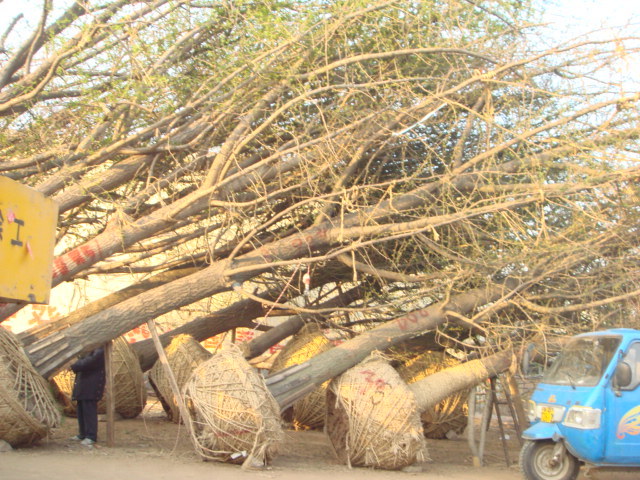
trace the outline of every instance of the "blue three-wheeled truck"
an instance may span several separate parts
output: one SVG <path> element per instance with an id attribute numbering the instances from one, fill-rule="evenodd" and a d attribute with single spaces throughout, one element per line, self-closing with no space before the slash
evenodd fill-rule
<path id="1" fill-rule="evenodd" d="M 571 480 L 576 478 L 582 463 L 610 467 L 640 467 L 640 330 L 616 329 L 579 335 L 571 339 L 536 388 L 529 402 L 528 411 L 531 426 L 522 434 L 525 440 L 520 456 L 521 469 L 527 480 Z"/>

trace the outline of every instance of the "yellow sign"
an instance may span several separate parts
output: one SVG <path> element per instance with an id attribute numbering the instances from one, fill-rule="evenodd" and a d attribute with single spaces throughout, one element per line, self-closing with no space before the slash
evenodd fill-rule
<path id="1" fill-rule="evenodd" d="M 32 188 L 25 186 L 6 177 L 0 176 L 0 301 L 9 302 L 48 303 L 51 285 L 53 256 L 58 210 L 57 204 Z"/>

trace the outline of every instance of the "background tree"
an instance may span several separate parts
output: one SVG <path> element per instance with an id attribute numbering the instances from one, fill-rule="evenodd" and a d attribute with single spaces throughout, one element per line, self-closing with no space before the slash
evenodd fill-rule
<path id="1" fill-rule="evenodd" d="M 562 333 L 636 322 L 639 98 L 617 69 L 638 52 L 637 39 L 622 36 L 540 48 L 532 11 L 526 2 L 415 1 L 337 2 L 282 1 L 212 2 L 181 1 L 111 2 L 76 1 L 59 18 L 51 20 L 51 4 L 45 1 L 40 25 L 22 45 L 7 48 L 0 72 L 0 173 L 35 187 L 58 202 L 61 211 L 53 283 L 129 273 L 139 288 L 131 288 L 99 311 L 87 309 L 72 324 L 42 338 L 32 336 L 27 350 L 39 371 L 49 376 L 74 356 L 149 320 L 207 298 L 220 299 L 215 305 L 248 300 L 293 313 L 323 314 L 324 322 L 354 335 L 376 323 L 477 291 L 501 292 L 470 309 L 447 315 L 440 334 L 454 338 L 481 331 L 493 346 L 553 328 Z M 367 292 L 327 311 L 313 307 L 355 285 Z M 303 272 L 312 277 L 312 291 L 304 298 Z M 0 317 L 7 318 L 20 307 L 4 305 Z"/>

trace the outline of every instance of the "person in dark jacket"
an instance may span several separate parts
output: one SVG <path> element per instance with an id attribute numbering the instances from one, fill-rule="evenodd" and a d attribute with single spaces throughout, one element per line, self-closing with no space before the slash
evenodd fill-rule
<path id="1" fill-rule="evenodd" d="M 99 347 L 86 356 L 81 358 L 70 366 L 75 375 L 74 385 L 71 399 L 77 402 L 77 413 L 79 432 L 73 439 L 80 440 L 83 445 L 91 446 L 97 441 L 98 419 L 97 405 L 103 394 L 105 383 L 105 372 L 104 351 L 103 347 Z"/>

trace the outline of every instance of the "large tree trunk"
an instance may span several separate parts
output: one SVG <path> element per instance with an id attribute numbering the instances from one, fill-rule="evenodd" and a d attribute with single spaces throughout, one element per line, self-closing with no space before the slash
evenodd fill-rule
<path id="1" fill-rule="evenodd" d="M 230 281 L 225 274 L 229 262 L 221 261 L 195 273 L 148 291 L 89 316 L 82 321 L 39 340 L 26 347 L 26 351 L 37 370 L 45 377 L 52 376 L 78 354 L 92 349 L 127 332 L 148 320 L 181 306 L 193 303 L 194 301 L 231 288 Z M 247 299 L 234 307 L 200 319 L 191 325 L 176 330 L 175 334 L 188 333 L 201 340 L 235 327 L 252 326 L 252 320 L 264 314 L 261 303 Z M 141 357 L 143 365 L 149 369 L 156 357 L 151 342 L 135 348 Z M 286 243 L 279 248 L 290 255 L 300 255 L 304 242 L 296 242 L 289 248 L 285 248 Z M 280 292 L 274 290 L 262 295 L 265 300 L 274 300 Z M 349 295 L 337 298 L 335 306 L 349 299 Z M 239 274 L 240 278 L 249 277 L 257 272 Z"/>
<path id="2" fill-rule="evenodd" d="M 315 320 L 322 320 L 323 316 L 319 314 L 302 313 L 302 314 L 293 316 L 275 327 L 274 327 L 243 345 L 244 354 L 245 358 L 250 359 L 257 357 L 269 348 L 288 337 L 298 332 L 307 322 Z M 362 298 L 364 291 L 363 287 L 354 287 L 353 289 L 342 293 L 318 306 L 319 309 L 335 308 L 348 305 L 358 299 Z"/>
<path id="3" fill-rule="evenodd" d="M 417 405 L 420 412 L 432 407 L 449 396 L 459 391 L 471 388 L 483 381 L 495 376 L 509 368 L 513 362 L 513 351 L 504 351 L 481 359 L 473 360 L 448 368 L 439 371 L 421 380 L 409 385 L 410 390 L 414 393 Z"/>
<path id="4" fill-rule="evenodd" d="M 188 334 L 199 342 L 218 334 L 225 332 L 233 328 L 257 328 L 254 319 L 264 316 L 264 304 L 252 299 L 245 299 L 209 315 L 201 317 L 159 336 L 163 346 L 167 346 L 175 336 L 182 334 Z M 248 352 L 262 351 L 246 358 L 253 358 L 281 340 L 294 333 L 292 332 L 282 337 L 283 330 L 280 326 L 271 329 L 249 342 Z M 138 356 L 143 370 L 151 368 L 157 359 L 157 352 L 151 339 L 135 342 L 132 346 Z M 360 298 L 363 292 L 362 288 L 356 288 L 339 295 L 324 303 L 320 304 L 316 308 L 323 309 L 345 306 Z M 283 324 L 290 325 L 290 319 L 300 323 L 300 329 L 304 322 L 317 316 L 310 314 L 303 314 L 292 317 Z M 274 301 L 280 292 L 273 291 L 259 296 L 264 299 Z"/>
<path id="5" fill-rule="evenodd" d="M 231 329 L 243 327 L 250 328 L 258 327 L 253 321 L 264 314 L 263 304 L 252 299 L 246 299 L 237 302 L 227 307 L 205 316 L 199 317 L 181 326 L 160 335 L 161 344 L 165 347 L 170 344 L 171 340 L 177 336 L 183 334 L 189 335 L 199 342 L 203 341 L 213 336 L 227 331 Z M 132 346 L 139 359 L 143 371 L 150 369 L 159 357 L 152 339 L 135 342 Z M 265 295 L 264 298 L 272 300 L 271 295 Z"/>
<path id="6" fill-rule="evenodd" d="M 36 370 L 46 378 L 54 374 L 80 353 L 88 351 L 121 335 L 151 319 L 199 299 L 230 289 L 229 281 L 224 274 L 225 262 L 220 262 L 189 276 L 151 290 L 92 315 L 84 320 L 34 343 L 25 349 Z"/>
<path id="7" fill-rule="evenodd" d="M 266 382 L 269 389 L 283 410 L 317 386 L 345 371 L 363 360 L 374 350 L 383 350 L 402 342 L 418 334 L 432 329 L 448 320 L 448 312 L 463 314 L 470 312 L 476 308 L 498 299 L 505 294 L 506 289 L 515 287 L 518 282 L 509 280 L 502 286 L 496 286 L 473 290 L 453 296 L 448 300 L 402 316 L 370 330 L 352 339 L 316 356 L 304 363 L 267 377 Z"/>
<path id="8" fill-rule="evenodd" d="M 178 278 L 181 278 L 200 270 L 199 266 L 189 268 L 179 269 L 162 272 L 146 280 L 122 289 L 90 303 L 59 319 L 36 326 L 18 334 L 19 339 L 25 347 L 58 331 L 80 322 L 84 319 L 96 313 L 148 290 L 168 283 Z"/>

